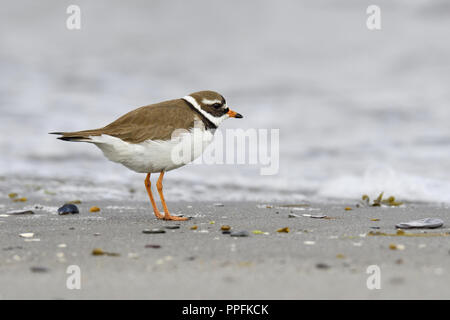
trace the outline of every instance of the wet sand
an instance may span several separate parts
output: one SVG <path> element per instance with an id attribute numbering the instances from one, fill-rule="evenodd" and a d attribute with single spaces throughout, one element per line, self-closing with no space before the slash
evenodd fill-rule
<path id="1" fill-rule="evenodd" d="M 51 299 L 263 299 L 331 299 L 450 298 L 450 251 L 449 237 L 399 237 L 366 235 L 370 231 L 396 233 L 394 224 L 424 217 L 439 217 L 447 223 L 449 209 L 441 206 L 409 204 L 400 208 L 359 208 L 349 211 L 343 209 L 353 203 L 319 204 L 296 208 L 266 208 L 258 203 L 226 203 L 221 207 L 208 203 L 170 203 L 173 212 L 194 216 L 190 221 L 177 223 L 155 220 L 146 202 L 92 202 L 79 204 L 80 214 L 60 216 L 54 210 L 61 204 L 30 199 L 25 203 L 15 203 L 5 198 L 0 205 L 1 215 L 10 210 L 41 204 L 33 215 L 0 216 L 0 298 Z M 68 265 L 78 265 L 81 271 L 81 290 L 69 290 L 66 286 Z M 369 290 L 366 285 L 368 265 L 379 265 L 381 272 L 381 289 Z M 251 236 L 237 238 L 221 233 L 221 225 L 230 225 L 234 231 L 247 230 Z M 180 229 L 167 229 L 163 234 L 144 234 L 143 229 L 162 228 L 180 224 Z M 95 256 L 91 254 L 95 247 L 121 256 Z M 333 219 L 314 219 L 301 214 L 325 214 Z M 426 233 L 447 233 L 450 228 L 445 226 Z M 88 209 L 94 205 L 101 207 L 101 212 L 91 213 Z M 35 233 L 32 238 L 21 238 L 19 234 L 28 232 Z M 388 247 L 392 244 L 405 246 L 403 250 L 393 250 Z M 276 230 L 288 226 L 290 233 L 280 233 Z M 252 234 L 256 229 L 270 234 Z M 301 217 L 288 218 L 291 211 Z M 195 224 L 198 230 L 190 230 Z M 153 249 L 148 245 L 161 246 Z"/>

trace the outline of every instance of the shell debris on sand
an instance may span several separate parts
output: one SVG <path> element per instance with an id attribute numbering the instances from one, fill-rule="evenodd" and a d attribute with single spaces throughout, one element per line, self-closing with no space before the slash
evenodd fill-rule
<path id="1" fill-rule="evenodd" d="M 392 250 L 404 250 L 405 248 L 405 246 L 401 244 L 392 244 L 392 242 L 389 246 L 389 249 Z"/>
<path id="2" fill-rule="evenodd" d="M 389 236 L 394 237 L 398 236 L 411 237 L 443 237 L 450 236 L 450 232 L 438 233 L 432 233 L 434 232 L 426 233 L 427 232 L 419 233 L 408 233 L 401 229 L 400 229 L 395 233 L 387 233 L 376 231 L 377 232 L 371 231 L 370 231 L 366 234 L 369 236 Z"/>
<path id="3" fill-rule="evenodd" d="M 104 255 L 108 256 L 112 256 L 117 257 L 121 255 L 119 253 L 107 252 L 105 251 L 100 248 L 94 248 L 91 253 L 92 255 L 97 256 L 104 256 Z"/>
<path id="4" fill-rule="evenodd" d="M 92 212 L 99 212 L 101 209 L 100 208 L 96 206 L 92 206 L 89 211 Z"/>
<path id="5" fill-rule="evenodd" d="M 15 216 L 22 215 L 30 215 L 35 213 L 31 210 L 23 210 L 21 211 L 10 211 L 5 214 Z"/>
<path id="6" fill-rule="evenodd" d="M 396 228 L 404 229 L 421 228 L 427 228 L 432 229 L 441 227 L 444 223 L 444 221 L 438 218 L 422 218 L 424 219 L 415 220 L 407 222 L 396 224 Z"/>
<path id="7" fill-rule="evenodd" d="M 261 235 L 259 234 L 265 235 L 269 235 L 269 232 L 264 232 L 260 230 L 253 230 L 252 233 L 256 235 Z"/>

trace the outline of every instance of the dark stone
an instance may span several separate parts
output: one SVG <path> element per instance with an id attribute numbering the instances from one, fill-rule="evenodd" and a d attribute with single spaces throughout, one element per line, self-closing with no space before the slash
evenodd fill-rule
<path id="1" fill-rule="evenodd" d="M 166 231 L 162 229 L 144 229 L 142 232 L 145 234 L 157 234 L 166 233 Z"/>
<path id="2" fill-rule="evenodd" d="M 72 204 L 66 204 L 64 205 L 58 209 L 58 214 L 61 215 L 74 214 L 78 214 L 79 212 L 79 211 L 76 205 Z"/>
<path id="3" fill-rule="evenodd" d="M 147 244 L 149 245 L 145 245 L 145 248 L 150 248 L 157 249 L 161 248 L 161 245 L 151 244 Z"/>
<path id="4" fill-rule="evenodd" d="M 49 269 L 44 267 L 36 266 L 30 268 L 31 272 L 36 273 L 45 273 L 49 271 Z"/>
<path id="5" fill-rule="evenodd" d="M 170 226 L 166 226 L 163 228 L 170 229 L 179 229 L 180 227 L 180 225 L 172 225 Z"/>
<path id="6" fill-rule="evenodd" d="M 324 263 L 317 263 L 316 266 L 316 268 L 321 269 L 329 269 L 330 267 L 330 266 Z"/>

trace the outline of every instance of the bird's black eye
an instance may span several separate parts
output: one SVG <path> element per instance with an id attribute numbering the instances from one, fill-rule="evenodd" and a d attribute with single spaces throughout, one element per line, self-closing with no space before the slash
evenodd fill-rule
<path id="1" fill-rule="evenodd" d="M 222 104 L 216 103 L 212 105 L 213 108 L 218 109 L 222 106 L 220 105 Z"/>

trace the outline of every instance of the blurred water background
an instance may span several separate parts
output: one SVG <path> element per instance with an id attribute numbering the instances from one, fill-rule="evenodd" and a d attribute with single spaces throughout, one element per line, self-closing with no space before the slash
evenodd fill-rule
<path id="1" fill-rule="evenodd" d="M 280 166 L 278 175 L 261 176 L 256 165 L 189 165 L 166 174 L 165 192 L 168 200 L 230 200 L 285 201 L 355 199 L 366 193 L 373 196 L 381 192 L 411 201 L 450 202 L 450 2 L 417 0 L 377 1 L 352 0 L 340 1 L 215 1 L 86 1 L 18 1 L 3 2 L 0 13 L 0 189 L 2 198 L 14 191 L 39 196 L 92 199 L 104 198 L 123 199 L 135 197 L 145 201 L 144 176 L 105 160 L 100 150 L 89 144 L 61 142 L 46 133 L 53 131 L 70 131 L 101 127 L 136 107 L 182 96 L 195 91 L 209 89 L 223 93 L 230 107 L 245 115 L 244 120 L 227 120 L 221 128 L 280 128 Z M 366 26 L 366 8 L 372 4 L 381 6 L 382 31 L 369 31 Z M 81 31 L 69 31 L 66 27 L 66 9 L 72 3 L 81 7 Z"/>

